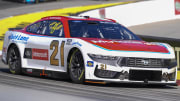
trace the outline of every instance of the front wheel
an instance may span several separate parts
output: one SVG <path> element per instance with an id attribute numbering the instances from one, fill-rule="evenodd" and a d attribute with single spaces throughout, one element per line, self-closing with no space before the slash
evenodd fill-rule
<path id="1" fill-rule="evenodd" d="M 70 58 L 69 67 L 69 74 L 72 81 L 76 83 L 84 83 L 85 76 L 85 72 L 84 63 L 83 57 L 81 53 L 77 48 L 72 54 Z"/>
<path id="2" fill-rule="evenodd" d="M 11 46 L 8 52 L 8 62 L 9 68 L 11 73 L 16 74 L 21 74 L 21 60 L 19 51 L 17 47 L 16 46 L 12 46 L 12 48 Z"/>

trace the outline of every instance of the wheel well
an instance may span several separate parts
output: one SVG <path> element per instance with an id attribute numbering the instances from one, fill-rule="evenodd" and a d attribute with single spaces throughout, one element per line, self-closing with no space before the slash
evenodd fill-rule
<path id="1" fill-rule="evenodd" d="M 71 49 L 68 55 L 67 62 L 67 73 L 69 73 L 69 67 L 68 69 L 69 65 L 68 67 L 70 60 L 72 53 L 73 55 L 74 50 L 78 49 L 79 51 L 79 49 L 74 47 L 74 48 Z"/>
<path id="2" fill-rule="evenodd" d="M 9 45 L 7 52 L 8 52 L 10 48 L 14 46 L 17 47 L 17 45 L 13 43 Z"/>
<path id="3" fill-rule="evenodd" d="M 7 53 L 6 62 L 8 58 L 8 53 L 10 48 L 14 46 L 15 47 L 17 47 L 17 45 L 13 43 L 11 44 L 10 44 L 7 50 Z M 19 52 L 19 49 L 18 50 Z M 9 62 L 7 62 L 7 63 L 8 63 Z"/>

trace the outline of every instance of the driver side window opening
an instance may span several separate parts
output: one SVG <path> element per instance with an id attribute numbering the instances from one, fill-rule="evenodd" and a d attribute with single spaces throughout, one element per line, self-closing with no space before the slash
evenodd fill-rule
<path id="1" fill-rule="evenodd" d="M 44 35 L 51 36 L 60 37 L 64 37 L 64 30 L 62 22 L 61 22 L 57 20 L 43 20 L 45 21 L 41 21 L 33 24 L 27 27 L 26 31 L 34 34 Z"/>

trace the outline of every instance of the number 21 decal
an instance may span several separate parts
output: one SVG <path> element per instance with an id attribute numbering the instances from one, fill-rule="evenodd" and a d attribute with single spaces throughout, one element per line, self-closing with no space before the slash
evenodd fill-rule
<path id="1" fill-rule="evenodd" d="M 57 40 L 53 40 L 50 45 L 50 50 L 53 50 L 53 51 L 50 57 L 50 64 L 52 65 L 59 66 L 59 59 L 54 58 L 57 56 L 57 55 L 59 47 L 58 48 L 59 44 L 59 41 Z M 60 49 L 60 54 L 61 66 L 64 66 L 64 49 L 65 41 L 62 41 Z M 53 49 L 54 46 L 54 50 Z"/>

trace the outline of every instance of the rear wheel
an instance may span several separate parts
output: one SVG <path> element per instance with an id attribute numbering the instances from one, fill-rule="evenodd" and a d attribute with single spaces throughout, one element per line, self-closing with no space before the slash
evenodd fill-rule
<path id="1" fill-rule="evenodd" d="M 8 62 L 9 68 L 11 73 L 16 74 L 21 74 L 21 60 L 19 51 L 17 47 L 16 46 L 12 46 L 12 48 L 11 46 L 8 52 Z"/>
<path id="2" fill-rule="evenodd" d="M 85 72 L 84 63 L 83 57 L 81 53 L 77 48 L 72 54 L 70 58 L 69 67 L 69 74 L 72 81 L 76 83 L 84 83 L 85 76 Z"/>

